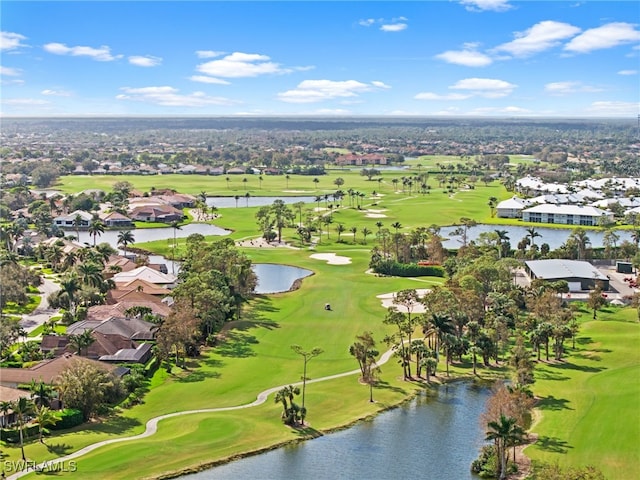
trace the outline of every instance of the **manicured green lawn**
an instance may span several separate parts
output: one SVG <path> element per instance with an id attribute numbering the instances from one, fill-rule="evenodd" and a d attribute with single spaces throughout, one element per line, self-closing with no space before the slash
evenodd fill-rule
<path id="1" fill-rule="evenodd" d="M 575 351 L 571 351 L 566 363 L 541 365 L 537 368 L 534 393 L 542 399 L 538 407 L 539 420 L 531 429 L 540 436 L 537 442 L 524 451 L 529 457 L 566 466 L 578 466 L 593 465 L 601 469 L 608 479 L 640 478 L 640 450 L 637 445 L 640 438 L 640 413 L 638 409 L 640 396 L 640 327 L 634 309 L 613 309 L 599 313 L 599 320 L 593 321 L 585 311 Z"/>

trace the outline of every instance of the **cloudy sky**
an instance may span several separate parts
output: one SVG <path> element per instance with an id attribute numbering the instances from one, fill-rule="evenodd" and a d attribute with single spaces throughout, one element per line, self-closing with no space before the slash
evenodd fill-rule
<path id="1" fill-rule="evenodd" d="M 1 113 L 5 116 L 117 115 L 385 115 L 589 117 L 634 117 L 640 113 L 640 9 L 636 1 L 543 1 L 479 0 L 330 2 L 156 1 L 95 1 L 44 2 L 3 0 L 0 6 L 0 41 Z"/>

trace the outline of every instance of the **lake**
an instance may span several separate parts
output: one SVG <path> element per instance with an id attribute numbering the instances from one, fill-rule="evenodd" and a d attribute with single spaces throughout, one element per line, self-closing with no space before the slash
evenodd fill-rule
<path id="1" fill-rule="evenodd" d="M 134 237 L 134 243 L 140 243 L 159 240 L 164 240 L 173 243 L 174 233 L 176 238 L 185 238 L 192 234 L 213 235 L 222 236 L 230 234 L 231 232 L 222 228 L 210 224 L 200 223 L 191 223 L 180 226 L 180 229 L 175 230 L 169 226 L 165 227 L 141 229 L 132 229 L 131 231 Z M 96 237 L 97 244 L 104 242 L 109 243 L 113 248 L 118 249 L 117 240 L 119 230 L 106 230 L 103 234 Z M 80 235 L 79 242 L 93 245 L 93 237 L 89 234 L 87 230 L 80 230 Z M 73 229 L 65 229 L 65 234 L 76 236 L 77 232 Z"/>
<path id="2" fill-rule="evenodd" d="M 370 421 L 359 423 L 349 429 L 226 464 L 198 473 L 179 477 L 185 480 L 229 479 L 276 480 L 312 479 L 316 480 L 361 479 L 381 480 L 419 478 L 434 480 L 463 480 L 479 478 L 470 473 L 470 466 L 484 444 L 484 433 L 479 421 L 491 389 L 460 382 L 436 388 L 433 393 L 422 395 L 403 406 L 380 414 Z"/>
<path id="3" fill-rule="evenodd" d="M 507 232 L 512 249 L 516 248 L 518 243 L 527 235 L 527 227 L 523 226 L 497 225 L 480 224 L 469 229 L 468 234 L 468 240 L 476 240 L 481 233 L 486 232 L 492 232 L 496 230 L 503 230 Z M 576 226 L 569 226 L 565 228 L 534 227 L 536 232 L 542 236 L 534 238 L 537 246 L 547 242 L 552 250 L 560 247 L 567 239 L 571 234 Z M 442 243 L 445 248 L 454 249 L 460 248 L 461 244 L 461 236 L 452 236 L 451 233 L 458 227 L 454 226 L 442 227 L 440 234 L 444 237 L 448 239 Z M 585 229 L 587 235 L 591 242 L 591 247 L 596 248 L 603 247 L 604 230 L 593 230 Z M 622 241 L 627 240 L 632 241 L 631 236 L 631 232 L 627 230 L 614 230 L 620 237 L 617 243 L 618 246 Z"/>
<path id="4" fill-rule="evenodd" d="M 287 265 L 258 263 L 251 265 L 258 278 L 258 282 L 254 293 L 261 294 L 269 294 L 289 291 L 296 280 L 309 276 L 313 273 L 311 270 Z"/>
<path id="5" fill-rule="evenodd" d="M 278 197 L 265 197 L 251 196 L 247 198 L 244 194 L 238 194 L 238 199 L 236 200 L 234 196 L 230 196 L 208 197 L 206 202 L 209 207 L 214 206 L 217 208 L 241 208 L 272 205 L 274 201 L 278 199 L 289 205 L 299 202 L 308 203 L 315 203 L 315 196 Z"/>

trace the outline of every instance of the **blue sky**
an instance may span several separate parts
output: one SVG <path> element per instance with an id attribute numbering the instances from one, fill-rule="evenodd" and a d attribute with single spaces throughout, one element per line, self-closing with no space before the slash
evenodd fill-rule
<path id="1" fill-rule="evenodd" d="M 526 1 L 498 0 L 315 2 L 171 1 L 93 1 L 43 2 L 3 0 L 0 4 L 0 36 L 1 112 L 4 116 L 117 115 L 383 115 L 589 117 L 634 117 L 640 113 L 640 7 L 637 1 Z"/>

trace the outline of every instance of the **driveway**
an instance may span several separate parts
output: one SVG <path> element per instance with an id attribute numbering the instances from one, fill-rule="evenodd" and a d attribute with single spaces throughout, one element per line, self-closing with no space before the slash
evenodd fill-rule
<path id="1" fill-rule="evenodd" d="M 47 298 L 50 294 L 59 290 L 61 286 L 49 279 L 43 277 L 43 283 L 39 286 L 40 296 L 40 304 L 32 313 L 23 315 L 19 325 L 27 332 L 30 332 L 50 319 L 54 315 L 58 313 L 58 310 L 50 307 Z"/>

